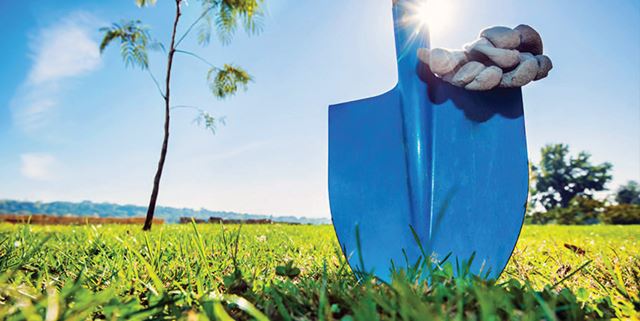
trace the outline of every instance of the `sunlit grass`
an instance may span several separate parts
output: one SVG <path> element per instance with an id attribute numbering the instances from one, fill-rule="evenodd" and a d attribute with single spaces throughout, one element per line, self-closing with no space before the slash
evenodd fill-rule
<path id="1" fill-rule="evenodd" d="M 499 280 L 487 282 L 468 276 L 457 278 L 450 276 L 454 266 L 446 266 L 434 273 L 430 282 L 422 282 L 404 274 L 396 276 L 392 284 L 380 284 L 372 280 L 355 280 L 340 252 L 331 226 L 290 226 L 282 225 L 242 226 L 197 225 L 165 225 L 149 233 L 142 233 L 139 226 L 33 226 L 0 224 L 0 319 L 13 320 L 76 319 L 146 319 L 223 320 L 227 317 L 244 320 L 353 320 L 496 319 L 567 319 L 633 317 L 640 306 L 638 295 L 640 272 L 640 226 L 586 226 L 582 227 L 526 226 L 511 262 Z"/>

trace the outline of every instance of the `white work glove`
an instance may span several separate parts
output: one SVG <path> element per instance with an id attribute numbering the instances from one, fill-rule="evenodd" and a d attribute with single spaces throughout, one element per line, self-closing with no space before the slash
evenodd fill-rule
<path id="1" fill-rule="evenodd" d="M 430 49 L 423 48 L 418 50 L 418 58 L 438 77 L 449 83 L 469 90 L 480 91 L 489 90 L 497 87 L 504 88 L 522 87 L 532 81 L 545 78 L 553 67 L 550 58 L 544 55 L 542 39 L 536 30 L 527 25 L 519 25 L 514 29 L 498 26 L 485 29 L 480 34 L 479 39 L 464 46 L 464 50 L 449 50 L 440 48 Z"/>

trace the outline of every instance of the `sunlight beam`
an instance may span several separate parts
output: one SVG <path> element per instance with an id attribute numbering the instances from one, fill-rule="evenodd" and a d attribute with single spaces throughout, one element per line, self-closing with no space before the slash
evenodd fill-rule
<path id="1" fill-rule="evenodd" d="M 407 14 L 406 21 L 404 22 L 418 30 L 428 29 L 430 34 L 441 36 L 448 31 L 452 24 L 453 19 L 455 15 L 455 7 L 452 0 L 410 0 L 402 3 Z"/>

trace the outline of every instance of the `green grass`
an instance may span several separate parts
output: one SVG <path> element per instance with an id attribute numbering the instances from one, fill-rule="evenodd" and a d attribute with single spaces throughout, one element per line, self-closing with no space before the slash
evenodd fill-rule
<path id="1" fill-rule="evenodd" d="M 398 274 L 391 284 L 382 284 L 366 278 L 360 281 L 353 277 L 340 252 L 331 226 L 226 226 L 212 225 L 167 225 L 155 228 L 151 233 L 142 233 L 139 226 L 33 226 L 0 224 L 0 320 L 74 320 L 95 319 L 118 320 L 177 319 L 190 320 L 408 320 L 450 319 L 489 320 L 508 319 L 531 320 L 598 319 L 618 317 L 638 320 L 640 279 L 640 226 L 525 226 L 512 260 L 499 280 L 485 281 L 473 276 L 452 277 L 453 265 L 436 266 L 428 283 L 416 279 L 412 269 Z"/>

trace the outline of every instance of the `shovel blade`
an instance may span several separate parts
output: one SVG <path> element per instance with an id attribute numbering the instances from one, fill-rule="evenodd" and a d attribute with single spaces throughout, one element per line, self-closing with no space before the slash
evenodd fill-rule
<path id="1" fill-rule="evenodd" d="M 453 86 L 432 75 L 428 80 L 429 96 L 433 111 L 433 119 L 431 131 L 432 151 L 432 201 L 431 208 L 430 253 L 441 259 L 450 252 L 452 260 L 467 261 L 475 254 L 469 271 L 475 274 L 486 275 L 490 278 L 497 278 L 506 266 L 515 246 L 523 224 L 528 194 L 528 160 L 521 88 L 497 89 L 485 92 L 474 92 Z"/>
<path id="2" fill-rule="evenodd" d="M 450 253 L 450 262 L 464 262 L 475 256 L 469 271 L 475 274 L 484 274 L 491 278 L 499 276 L 509 259 L 519 235 L 523 222 L 528 190 L 528 166 L 521 89 L 502 89 L 485 92 L 472 92 L 449 85 L 431 75 L 427 78 L 428 114 L 427 126 L 428 139 L 427 159 L 431 169 L 428 173 L 430 185 L 425 213 L 411 213 L 411 186 L 407 168 L 408 146 L 403 131 L 402 96 L 397 88 L 381 96 L 332 106 L 329 110 L 329 193 L 333 224 L 340 244 L 353 270 L 371 273 L 383 280 L 389 281 L 392 267 L 406 268 L 425 255 L 442 259 Z M 416 215 L 422 215 L 429 226 L 411 226 Z M 416 231 L 421 242 L 416 241 L 411 228 Z"/>
<path id="3" fill-rule="evenodd" d="M 330 106 L 329 113 L 329 189 L 332 220 L 341 246 L 352 268 L 357 271 L 372 272 L 384 279 L 388 279 L 390 263 L 404 262 L 403 250 L 409 250 L 411 256 L 415 258 L 416 243 L 412 241 L 410 227 L 410 217 L 409 192 L 403 139 L 402 112 L 399 90 L 395 89 L 383 95 L 358 101 Z"/>

